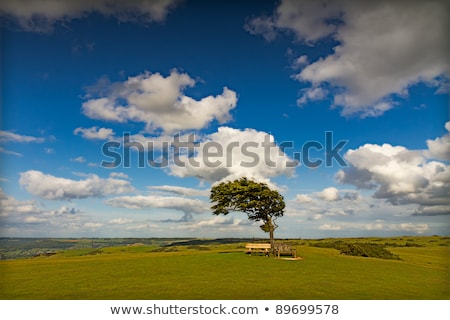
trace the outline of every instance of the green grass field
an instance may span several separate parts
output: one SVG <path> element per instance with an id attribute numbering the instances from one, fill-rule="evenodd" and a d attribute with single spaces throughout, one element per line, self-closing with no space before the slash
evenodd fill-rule
<path id="1" fill-rule="evenodd" d="M 311 246 L 322 240 L 290 240 L 297 248 L 298 254 L 304 259 L 294 261 L 256 256 L 247 256 L 244 252 L 244 243 L 196 245 L 179 245 L 163 247 L 149 245 L 113 247 L 98 249 L 83 249 L 62 251 L 52 256 L 0 261 L 1 286 L 0 299 L 169 299 L 173 300 L 194 299 L 411 299 L 450 299 L 450 237 L 404 237 L 400 238 L 390 238 L 340 239 L 353 242 L 390 243 L 387 249 L 400 257 L 400 261 L 342 255 L 338 250 Z"/>

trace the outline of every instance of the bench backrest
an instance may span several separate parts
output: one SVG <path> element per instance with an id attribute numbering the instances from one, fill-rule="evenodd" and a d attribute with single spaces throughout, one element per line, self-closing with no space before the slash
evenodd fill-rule
<path id="1" fill-rule="evenodd" d="M 259 243 L 248 243 L 250 244 L 246 244 L 246 248 L 249 249 L 269 249 L 271 248 L 271 244 Z"/>
<path id="2" fill-rule="evenodd" d="M 288 244 L 284 243 L 275 243 L 275 250 L 282 252 L 290 252 L 292 250 L 292 246 Z"/>

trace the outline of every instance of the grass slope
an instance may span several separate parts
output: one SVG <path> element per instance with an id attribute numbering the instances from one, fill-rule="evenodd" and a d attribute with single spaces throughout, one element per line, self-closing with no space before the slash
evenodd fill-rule
<path id="1" fill-rule="evenodd" d="M 164 248 L 156 246 L 115 247 L 92 250 L 85 249 L 64 251 L 52 256 L 17 260 L 0 261 L 1 284 L 0 289 L 0 299 L 197 299 L 450 299 L 450 282 L 449 243 L 448 238 L 438 237 L 408 238 L 419 246 L 402 246 L 408 239 L 390 239 L 386 241 L 396 245 L 388 248 L 402 260 L 388 260 L 341 255 L 337 249 L 310 246 L 318 241 L 293 241 L 299 253 L 304 259 L 296 261 L 279 260 L 262 256 L 248 256 L 244 254 L 243 244 L 231 244 L 176 246 Z M 361 242 L 380 242 L 386 239 L 360 239 Z M 352 243 L 359 240 L 351 239 Z"/>

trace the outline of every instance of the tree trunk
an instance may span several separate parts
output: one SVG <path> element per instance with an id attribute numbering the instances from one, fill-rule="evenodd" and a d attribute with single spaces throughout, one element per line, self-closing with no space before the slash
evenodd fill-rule
<path id="1" fill-rule="evenodd" d="M 274 228 L 275 230 L 274 225 L 272 221 L 272 217 L 269 217 L 268 223 L 269 225 L 270 243 L 271 245 L 271 253 L 273 256 L 274 252 Z"/>

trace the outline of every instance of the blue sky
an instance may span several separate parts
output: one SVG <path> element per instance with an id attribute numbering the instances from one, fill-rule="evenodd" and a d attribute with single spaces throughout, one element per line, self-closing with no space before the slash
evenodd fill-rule
<path id="1" fill-rule="evenodd" d="M 163 1 L 37 1 L 19 0 L 0 3 L 2 42 L 1 207 L 1 235 L 29 237 L 265 237 L 264 233 L 241 212 L 222 217 L 212 216 L 208 196 L 212 184 L 245 176 L 267 183 L 284 195 L 287 205 L 285 215 L 278 220 L 277 236 L 299 238 L 448 234 L 450 207 L 449 39 L 448 35 L 449 7 L 448 1 L 380 1 L 376 2 L 342 1 L 249 1 L 245 2 Z M 161 161 L 163 143 L 172 143 L 177 133 L 185 143 L 192 136 L 197 144 L 191 149 L 169 149 L 167 166 L 159 167 L 138 164 L 139 156 L 148 161 L 148 143 L 153 143 L 152 160 Z M 122 163 L 108 167 L 101 164 L 112 162 L 111 152 L 121 157 Z M 326 165 L 327 151 L 339 146 L 330 164 Z M 133 147 L 124 146 L 123 134 L 128 133 Z M 308 166 L 309 162 L 323 161 L 319 167 Z M 125 167 L 124 156 L 128 151 L 130 163 Z M 300 163 L 290 166 L 299 154 Z"/>

